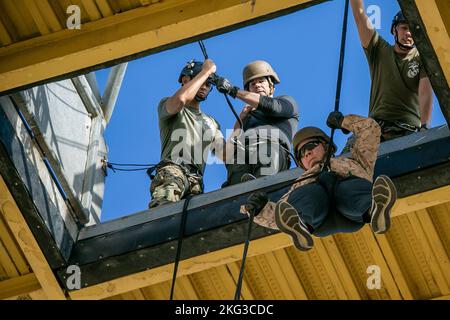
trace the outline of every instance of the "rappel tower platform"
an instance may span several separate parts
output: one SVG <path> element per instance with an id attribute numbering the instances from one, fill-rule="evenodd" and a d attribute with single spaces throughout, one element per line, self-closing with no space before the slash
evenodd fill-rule
<path id="1" fill-rule="evenodd" d="M 65 8 L 58 2 L 29 0 L 27 6 L 9 1 L 0 3 L 0 204 L 0 299 L 168 299 L 181 215 L 184 201 L 137 213 L 100 224 L 105 177 L 103 163 L 108 154 L 103 133 L 112 113 L 128 61 L 154 53 L 327 2 L 306 0 L 247 0 L 206 1 L 202 0 L 129 1 L 125 2 L 102 0 L 79 1 L 86 31 L 65 30 Z M 413 26 L 413 33 L 447 124 L 381 144 L 375 173 L 389 175 L 397 187 L 399 198 L 393 210 L 392 228 L 384 235 L 374 235 L 367 226 L 358 232 L 315 239 L 315 247 L 307 253 L 296 251 L 287 235 L 254 225 L 242 290 L 242 299 L 406 299 L 450 299 L 450 73 L 450 3 L 444 0 L 398 0 L 401 8 Z M 232 299 L 238 277 L 248 217 L 239 213 L 239 208 L 253 191 L 263 190 L 269 193 L 271 200 L 277 200 L 301 173 L 301 168 L 283 172 L 197 196 L 189 201 L 186 230 L 174 299 Z M 101 97 L 92 71 L 113 65 L 105 94 Z M 367 287 L 367 280 L 374 265 L 382 273 L 381 288 L 375 289 Z M 73 265 L 81 271 L 80 288 L 70 287 Z M 17 19 L 19 11 L 28 12 L 22 19 Z"/>

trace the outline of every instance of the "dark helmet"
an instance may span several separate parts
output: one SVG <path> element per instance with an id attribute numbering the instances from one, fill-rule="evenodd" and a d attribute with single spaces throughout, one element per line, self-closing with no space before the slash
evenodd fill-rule
<path id="1" fill-rule="evenodd" d="M 197 61 L 193 59 L 193 60 L 188 61 L 182 70 L 179 76 L 178 81 L 180 83 L 182 83 L 182 78 L 183 76 L 187 76 L 191 78 L 191 79 L 198 75 L 201 71 L 203 66 L 203 62 Z M 212 76 L 210 76 L 207 80 L 208 85 L 212 85 L 214 84 L 214 80 Z M 206 100 L 207 96 L 203 98 L 197 95 L 195 98 L 198 101 L 202 101 Z"/>
<path id="2" fill-rule="evenodd" d="M 184 67 L 183 68 L 179 76 L 178 82 L 182 84 L 182 77 L 184 76 L 188 76 L 192 78 L 193 78 L 198 75 L 201 71 L 203 66 L 203 62 L 199 61 L 197 61 L 193 59 L 193 60 L 188 61 Z M 214 84 L 214 80 L 213 76 L 210 76 L 207 80 L 209 84 Z"/>
<path id="3" fill-rule="evenodd" d="M 184 76 L 188 76 L 192 78 L 199 74 L 202 69 L 203 65 L 203 62 L 198 61 L 194 60 L 189 60 L 183 68 L 180 74 L 178 81 L 180 83 L 182 83 L 182 77 Z"/>
<path id="4" fill-rule="evenodd" d="M 301 165 L 301 159 L 297 159 L 297 149 L 301 143 L 303 141 L 307 139 L 314 138 L 318 138 L 324 141 L 324 142 L 329 143 L 330 141 L 330 137 L 323 131 L 319 128 L 315 127 L 306 127 L 301 129 L 295 134 L 295 135 L 293 139 L 293 150 L 299 164 Z M 332 147 L 333 147 L 332 153 L 333 151 L 333 153 L 337 151 L 337 146 L 333 143 Z"/>
<path id="5" fill-rule="evenodd" d="M 391 28 L 391 34 L 395 34 L 394 30 L 397 25 L 401 23 L 408 23 L 408 21 L 403 14 L 402 10 L 401 12 L 400 10 L 394 17 L 392 21 Z"/>

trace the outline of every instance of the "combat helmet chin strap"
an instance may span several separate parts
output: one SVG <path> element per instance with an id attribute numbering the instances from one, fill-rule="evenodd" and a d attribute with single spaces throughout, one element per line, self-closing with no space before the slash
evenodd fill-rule
<path id="1" fill-rule="evenodd" d="M 209 94 L 209 93 L 204 97 L 202 97 L 198 95 L 197 94 L 194 98 L 197 102 L 201 102 L 206 100 Z"/>
<path id="2" fill-rule="evenodd" d="M 397 25 L 393 26 L 394 36 L 396 44 L 402 49 L 406 51 L 408 51 L 414 49 L 416 47 L 415 44 L 411 46 L 400 43 L 400 41 L 398 39 L 398 34 L 397 27 L 398 23 Z"/>
<path id="3" fill-rule="evenodd" d="M 413 45 L 411 46 L 400 43 L 400 41 L 398 39 L 397 31 L 395 31 L 395 41 L 398 46 L 402 49 L 406 51 L 408 51 L 413 49 L 417 46 Z"/>

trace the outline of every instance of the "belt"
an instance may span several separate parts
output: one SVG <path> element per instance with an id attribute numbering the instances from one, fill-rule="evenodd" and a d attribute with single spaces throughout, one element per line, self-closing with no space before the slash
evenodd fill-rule
<path id="1" fill-rule="evenodd" d="M 388 121 L 376 119 L 374 119 L 380 126 L 383 132 L 388 131 L 399 129 L 412 132 L 416 132 L 420 130 L 420 127 L 419 127 L 412 125 L 399 121 Z"/>

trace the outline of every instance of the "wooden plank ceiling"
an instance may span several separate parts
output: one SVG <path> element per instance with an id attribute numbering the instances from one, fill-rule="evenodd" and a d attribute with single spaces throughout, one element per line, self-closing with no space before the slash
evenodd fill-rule
<path id="1" fill-rule="evenodd" d="M 60 31 L 65 28 L 68 15 L 66 11 L 69 6 L 76 5 L 81 9 L 81 20 L 82 24 L 94 21 L 143 6 L 149 5 L 153 3 L 160 2 L 160 0 L 18 0 L 14 1 L 0 0 L 0 27 L 0 46 L 6 46 L 18 42 Z"/>
<path id="2" fill-rule="evenodd" d="M 328 0 L 287 0 L 281 1 L 265 0 L 85 0 L 0 0 L 0 92 L 9 92 L 16 88 L 24 88 L 50 80 L 54 80 L 116 64 L 124 59 L 128 60 L 189 42 L 194 38 L 209 33 L 217 33 L 265 19 L 292 11 Z M 65 26 L 72 13 L 66 11 L 70 5 L 78 5 L 81 12 L 81 28 L 70 30 Z"/>
<path id="3" fill-rule="evenodd" d="M 450 299 L 450 202 L 395 217 L 390 231 L 385 235 L 374 235 L 368 226 L 353 234 L 341 234 L 321 239 L 315 238 L 315 247 L 310 251 L 305 253 L 297 250 L 291 245 L 259 255 L 250 257 L 247 261 L 242 292 L 243 299 L 249 300 L 256 299 L 334 299 L 338 300 L 355 299 Z M 233 299 L 241 261 L 236 261 L 178 278 L 175 290 L 175 299 Z M 146 299 L 168 299 L 171 281 L 159 283 L 113 296 L 107 299 L 141 300 Z M 372 264 L 381 268 L 381 289 L 369 289 L 366 282 L 370 275 L 367 270 Z M 271 236 L 267 238 L 258 241 L 270 241 Z M 274 235 L 278 237 L 285 235 Z"/>

